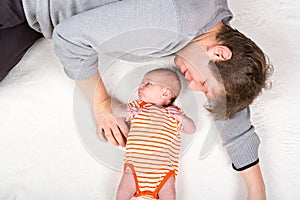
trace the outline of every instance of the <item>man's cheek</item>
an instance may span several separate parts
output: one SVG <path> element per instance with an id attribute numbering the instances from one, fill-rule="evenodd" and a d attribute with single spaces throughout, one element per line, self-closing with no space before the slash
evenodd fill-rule
<path id="1" fill-rule="evenodd" d="M 192 80 L 193 81 L 189 81 L 188 88 L 191 90 L 198 91 L 203 91 L 201 90 L 202 88 L 202 87 L 194 81 Z"/>

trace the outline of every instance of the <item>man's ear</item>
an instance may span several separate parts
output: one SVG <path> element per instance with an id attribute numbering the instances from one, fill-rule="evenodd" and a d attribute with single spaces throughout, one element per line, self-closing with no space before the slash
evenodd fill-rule
<path id="1" fill-rule="evenodd" d="M 232 53 L 230 49 L 226 46 L 220 45 L 215 45 L 208 48 L 208 53 L 211 60 L 216 61 L 225 61 L 231 59 L 232 55 Z"/>

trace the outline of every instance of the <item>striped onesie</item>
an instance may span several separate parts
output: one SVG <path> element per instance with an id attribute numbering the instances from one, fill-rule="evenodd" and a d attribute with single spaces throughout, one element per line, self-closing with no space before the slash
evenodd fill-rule
<path id="1" fill-rule="evenodd" d="M 126 150 L 124 161 L 124 172 L 127 167 L 129 167 L 133 173 L 137 190 L 135 197 L 147 197 L 147 199 L 158 199 L 158 192 L 171 175 L 176 178 L 178 171 L 179 153 L 181 144 L 180 133 L 182 126 L 180 122 L 169 115 L 166 107 L 159 107 L 153 104 L 138 100 L 128 104 L 128 108 L 131 110 L 137 109 L 139 111 L 134 114 L 130 114 L 129 118 L 131 122 L 131 126 L 129 135 L 127 139 Z M 178 109 L 178 107 L 172 106 Z"/>

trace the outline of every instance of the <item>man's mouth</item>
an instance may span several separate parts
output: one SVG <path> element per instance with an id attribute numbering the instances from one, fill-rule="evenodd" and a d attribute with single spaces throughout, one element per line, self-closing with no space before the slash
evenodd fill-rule
<path id="1" fill-rule="evenodd" d="M 190 82 L 192 79 L 189 77 L 185 75 L 185 79 Z"/>

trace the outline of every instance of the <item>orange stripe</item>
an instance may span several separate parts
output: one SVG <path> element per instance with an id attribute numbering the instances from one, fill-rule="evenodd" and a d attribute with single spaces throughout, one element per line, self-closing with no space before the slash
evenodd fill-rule
<path id="1" fill-rule="evenodd" d="M 141 161 L 137 161 L 135 160 L 134 162 L 135 164 L 139 164 L 149 166 L 153 166 L 157 169 L 158 166 L 159 168 L 164 164 L 157 164 L 146 162 Z M 167 164 L 165 164 L 165 166 L 170 166 Z M 152 168 L 150 167 L 144 167 L 147 168 Z"/>
<path id="2" fill-rule="evenodd" d="M 159 140 L 166 140 L 170 141 L 171 144 L 180 144 L 180 138 L 173 138 L 176 136 L 171 136 L 167 133 L 154 133 L 147 131 L 142 132 L 144 133 L 140 132 L 142 131 L 136 132 L 137 131 L 130 133 L 128 138 L 126 139 L 128 140 L 142 138 L 149 138 L 148 140 L 156 139 Z"/>
<path id="3" fill-rule="evenodd" d="M 179 131 L 178 133 L 177 129 L 169 129 L 165 127 L 156 126 L 154 125 L 144 126 L 140 126 L 136 124 L 132 127 L 131 128 L 130 133 L 137 133 L 142 132 L 151 133 L 155 135 L 156 134 L 163 133 L 171 135 L 177 137 L 179 135 Z"/>
<path id="4" fill-rule="evenodd" d="M 125 163 L 134 163 L 137 175 L 136 177 L 141 185 L 140 190 L 135 196 L 149 195 L 154 198 L 160 188 L 171 175 L 176 175 L 177 173 L 179 162 L 179 153 L 181 144 L 180 139 L 180 134 L 178 133 L 179 127 L 178 121 L 169 116 L 165 108 L 159 108 L 153 105 L 145 103 L 140 103 L 143 101 L 136 101 L 132 103 L 139 103 L 139 106 L 143 107 L 142 111 L 132 120 L 132 124 L 129 136 L 127 141 L 125 158 L 124 159 Z M 149 190 L 150 188 L 156 189 L 154 193 Z M 162 176 L 164 178 L 161 182 Z M 143 157 L 147 156 L 147 158 Z M 169 171 L 169 173 L 165 174 Z"/>
<path id="5" fill-rule="evenodd" d="M 137 176 L 138 178 L 145 179 L 151 179 L 151 180 L 156 179 L 160 179 L 163 177 L 159 176 L 161 177 L 155 177 L 141 176 Z M 140 181 L 143 182 L 147 182 L 145 181 Z"/>
<path id="6" fill-rule="evenodd" d="M 153 192 L 159 183 L 160 181 L 160 179 L 154 180 L 149 180 L 149 182 L 147 181 L 142 181 L 139 177 L 138 179 L 139 183 L 142 183 L 138 186 L 140 187 L 141 191 L 145 190 L 145 188 L 151 188 L 151 187 L 154 189 Z"/>
<path id="7" fill-rule="evenodd" d="M 171 131 L 161 130 L 162 131 L 158 134 L 156 131 L 156 133 L 152 130 L 159 130 L 161 129 L 150 129 L 151 131 L 144 130 L 145 133 L 150 133 L 154 135 L 156 134 L 156 135 L 163 134 L 163 135 L 168 137 L 172 139 L 173 140 L 174 140 L 174 136 L 177 136 L 177 132 L 175 133 L 169 132 Z M 137 132 L 134 130 L 132 130 L 133 135 L 135 133 Z M 130 137 L 130 134 L 129 135 Z"/>
<path id="8" fill-rule="evenodd" d="M 131 139 L 129 144 L 135 145 L 146 146 L 150 146 L 148 147 L 154 146 L 156 145 L 150 144 L 148 143 L 154 143 L 158 145 L 155 147 L 165 147 L 166 145 L 169 146 L 170 142 L 169 140 L 165 141 L 167 140 L 161 142 L 159 141 L 144 140 L 132 139 Z M 139 141 L 143 142 L 145 143 L 140 143 Z M 163 146 L 160 146 L 161 145 Z"/>
<path id="9" fill-rule="evenodd" d="M 135 137 L 127 139 L 127 142 L 131 142 L 132 141 L 133 143 L 138 142 L 145 142 L 149 141 L 150 142 L 154 142 L 165 141 L 168 143 L 172 143 L 173 142 L 169 139 L 158 137 L 154 136 L 150 136 L 150 138 L 151 140 L 147 139 L 140 139 L 143 137 L 145 138 L 149 138 L 148 136 L 143 135 L 139 136 L 135 135 Z M 141 138 L 137 138 L 137 137 L 141 137 Z M 155 139 L 153 140 L 151 139 Z M 159 141 L 157 141 L 158 139 Z"/>
<path id="10" fill-rule="evenodd" d="M 142 131 L 145 134 L 159 135 L 158 136 L 161 134 L 168 135 L 172 140 L 176 139 L 173 137 L 177 137 L 178 134 L 173 132 L 171 132 L 166 129 L 160 129 L 152 127 L 150 128 L 141 127 L 137 127 L 131 130 L 131 134 L 129 134 L 129 136 L 132 135 L 137 134 L 141 134 Z M 159 130 L 155 132 L 154 130 Z"/>
<path id="11" fill-rule="evenodd" d="M 163 180 L 156 189 L 155 193 L 159 193 L 158 192 L 167 180 L 173 175 L 174 177 L 174 181 L 175 179 L 175 172 L 174 171 L 170 171 L 164 178 Z"/>
<path id="12" fill-rule="evenodd" d="M 146 159 L 137 159 L 133 160 L 129 160 L 131 161 L 137 164 L 143 165 L 147 165 L 144 167 L 149 166 L 157 166 L 156 169 L 157 167 L 160 168 L 160 166 L 164 165 L 168 166 L 170 165 L 169 162 L 155 161 L 151 160 L 153 161 Z M 128 163 L 130 161 L 128 160 L 127 160 Z M 176 163 L 174 162 L 173 162 L 174 164 Z"/>
<path id="13" fill-rule="evenodd" d="M 144 147 L 154 147 L 168 149 L 172 150 L 173 152 L 176 151 L 180 151 L 180 146 L 175 144 L 171 146 L 170 143 L 170 141 L 161 141 L 145 140 L 134 139 L 130 139 L 127 143 L 128 147 L 127 149 L 133 149 L 137 147 L 135 146 Z"/>
<path id="14" fill-rule="evenodd" d="M 135 154 L 136 154 L 143 156 L 156 157 L 159 155 L 150 154 L 139 152 L 140 153 L 136 152 L 132 151 L 134 152 L 130 152 L 130 155 Z M 165 156 L 160 154 L 159 157 L 163 158 L 167 158 L 168 160 L 169 156 Z"/>
<path id="15" fill-rule="evenodd" d="M 146 149 L 138 148 L 134 148 L 134 150 L 141 151 L 155 152 L 159 152 L 156 150 L 148 149 L 150 150 Z M 137 151 L 136 153 L 138 153 Z"/>
<path id="16" fill-rule="evenodd" d="M 159 158 L 161 157 L 156 156 L 158 157 L 154 159 L 155 158 L 147 158 L 149 157 L 145 158 L 150 161 L 156 161 L 159 162 L 157 161 L 162 162 L 170 162 L 167 160 L 161 160 L 157 158 Z M 127 160 L 134 159 L 146 159 L 141 157 L 128 156 L 127 155 Z"/>
<path id="17" fill-rule="evenodd" d="M 165 117 L 161 117 L 161 116 L 159 117 L 150 115 L 146 115 L 142 113 L 139 114 L 139 115 L 135 117 L 134 121 L 137 122 L 142 121 L 146 121 L 143 123 L 148 123 L 148 124 L 152 122 L 160 122 L 158 123 L 162 122 L 166 123 L 170 126 L 174 128 L 176 128 L 176 126 L 178 123 L 175 119 L 173 122 L 173 118 L 171 121 L 171 118 Z M 151 121 L 149 121 L 149 118 L 151 118 Z"/>
<path id="18" fill-rule="evenodd" d="M 160 152 L 157 150 L 164 148 L 162 147 L 155 146 L 145 145 L 138 145 L 136 145 L 141 147 L 139 148 L 137 147 L 132 147 L 128 148 L 130 147 L 126 148 L 129 150 L 142 151 L 156 152 Z M 174 150 L 170 148 L 167 149 L 171 152 L 171 153 L 176 155 L 177 153 L 178 155 L 178 152 L 174 152 Z M 146 146 L 150 147 L 157 148 L 159 149 L 154 149 L 140 148 L 142 147 L 148 147 Z M 164 152 L 162 153 L 166 153 L 168 152 Z M 137 153 L 138 153 L 140 152 L 135 152 Z M 130 152 L 133 153 L 134 153 L 134 152 Z M 177 149 L 176 151 L 178 151 Z"/>
<path id="19" fill-rule="evenodd" d="M 159 169 L 155 167 L 155 168 L 150 167 L 136 166 L 134 167 L 137 169 L 145 169 L 152 170 L 150 169 L 157 170 L 166 170 L 167 171 L 171 169 L 171 167 L 167 168 L 163 168 L 163 167 L 162 165 L 160 169 L 159 167 Z M 140 171 L 139 173 L 141 173 Z"/>
<path id="20" fill-rule="evenodd" d="M 134 154 L 132 153 L 143 154 L 147 154 L 148 151 L 149 153 L 152 152 L 156 153 L 161 152 L 157 150 L 159 149 L 153 149 L 137 148 L 127 148 L 128 151 L 131 151 L 127 153 Z M 172 154 L 171 156 L 174 157 L 173 155 L 175 154 L 175 155 L 179 153 L 177 152 L 172 151 L 174 150 L 169 149 Z M 167 152 L 163 152 L 161 153 L 168 154 L 168 152 Z M 143 153 L 141 152 L 138 151 L 143 151 Z"/>
<path id="21" fill-rule="evenodd" d="M 175 125 L 161 122 L 162 121 L 151 121 L 151 123 L 147 122 L 145 122 L 141 120 L 142 121 L 139 121 L 133 122 L 133 127 L 132 125 L 131 129 L 133 128 L 140 127 L 144 128 L 155 127 L 161 127 L 162 129 L 166 129 L 176 131 L 177 133 L 178 127 L 175 123 Z"/>

